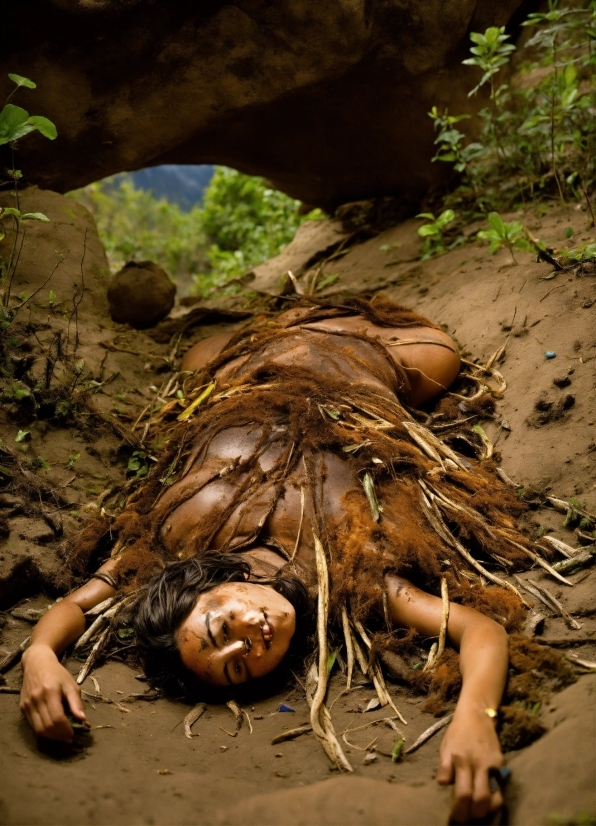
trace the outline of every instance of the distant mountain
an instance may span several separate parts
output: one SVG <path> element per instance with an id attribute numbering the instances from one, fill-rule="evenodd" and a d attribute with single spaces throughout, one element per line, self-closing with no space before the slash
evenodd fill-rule
<path id="1" fill-rule="evenodd" d="M 146 191 L 151 190 L 156 199 L 165 198 L 170 202 L 178 204 L 183 210 L 189 210 L 196 204 L 201 202 L 204 192 L 210 181 L 215 168 L 211 165 L 168 165 L 150 167 L 129 173 L 135 187 Z"/>

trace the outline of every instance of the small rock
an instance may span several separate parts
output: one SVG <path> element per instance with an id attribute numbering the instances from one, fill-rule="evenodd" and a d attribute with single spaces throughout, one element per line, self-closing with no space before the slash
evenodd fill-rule
<path id="1" fill-rule="evenodd" d="M 593 300 L 587 300 L 582 303 L 582 308 L 587 309 L 591 308 L 593 306 L 594 302 Z"/>
<path id="2" fill-rule="evenodd" d="M 552 359 L 556 358 L 556 353 L 552 351 L 549 351 L 545 352 L 545 357 L 548 359 Z"/>
<path id="3" fill-rule="evenodd" d="M 370 752 L 365 755 L 365 756 L 363 760 L 363 765 L 368 765 L 376 761 L 378 758 L 377 754 L 374 752 Z"/>
<path id="4" fill-rule="evenodd" d="M 152 326 L 166 317 L 174 306 L 176 287 L 164 270 L 150 260 L 142 262 L 129 262 L 111 278 L 108 288 L 107 295 L 111 317 L 116 322 L 129 324 L 137 329 L 144 329 Z"/>

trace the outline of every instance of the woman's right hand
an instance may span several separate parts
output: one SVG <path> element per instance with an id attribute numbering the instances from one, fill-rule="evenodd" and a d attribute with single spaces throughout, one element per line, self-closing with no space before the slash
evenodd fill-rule
<path id="1" fill-rule="evenodd" d="M 23 654 L 22 662 L 24 677 L 20 698 L 20 709 L 37 735 L 51 739 L 72 743 L 74 738 L 74 731 L 66 716 L 65 702 L 74 717 L 88 725 L 81 698 L 80 690 L 74 678 L 60 663 L 55 653 L 49 646 L 41 644 L 32 644 Z"/>

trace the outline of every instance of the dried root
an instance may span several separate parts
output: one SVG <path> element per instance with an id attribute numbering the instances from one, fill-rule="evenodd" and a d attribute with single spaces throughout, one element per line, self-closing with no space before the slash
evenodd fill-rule
<path id="1" fill-rule="evenodd" d="M 434 668 L 445 650 L 447 627 L 450 607 L 447 582 L 446 578 L 442 576 L 441 581 L 442 613 L 438 643 L 432 647 L 426 664 L 423 670 L 428 671 Z"/>
<path id="2" fill-rule="evenodd" d="M 327 690 L 328 675 L 327 670 L 327 658 L 328 654 L 327 633 L 329 605 L 329 584 L 327 564 L 322 543 L 313 530 L 316 558 L 318 585 L 318 603 L 317 624 L 318 654 L 318 667 L 315 672 L 311 669 L 307 683 L 307 696 L 311 709 L 311 725 L 313 730 L 331 761 L 339 768 L 345 771 L 353 771 L 337 739 L 332 723 L 330 714 L 324 703 Z"/>
<path id="3" fill-rule="evenodd" d="M 192 739 L 193 736 L 199 736 L 197 735 L 193 735 L 191 730 L 194 723 L 201 717 L 204 712 L 206 707 L 205 703 L 199 703 L 193 707 L 193 708 L 186 716 L 183 721 L 184 729 L 184 734 L 187 739 Z"/>

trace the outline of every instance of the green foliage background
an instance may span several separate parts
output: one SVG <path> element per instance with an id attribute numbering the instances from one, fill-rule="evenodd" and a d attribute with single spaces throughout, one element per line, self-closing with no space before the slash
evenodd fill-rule
<path id="1" fill-rule="evenodd" d="M 263 178 L 252 177 L 219 165 L 204 195 L 203 203 L 186 212 L 164 199 L 156 200 L 151 193 L 135 188 L 130 179 L 113 178 L 91 184 L 70 194 L 93 213 L 113 272 L 130 260 L 152 260 L 161 266 L 176 280 L 192 277 L 194 293 L 204 296 L 241 276 L 248 270 L 280 252 L 293 237 L 299 225 L 305 220 L 324 217 L 320 210 L 315 210 L 306 215 L 299 215 L 299 202 L 272 188 Z"/>

